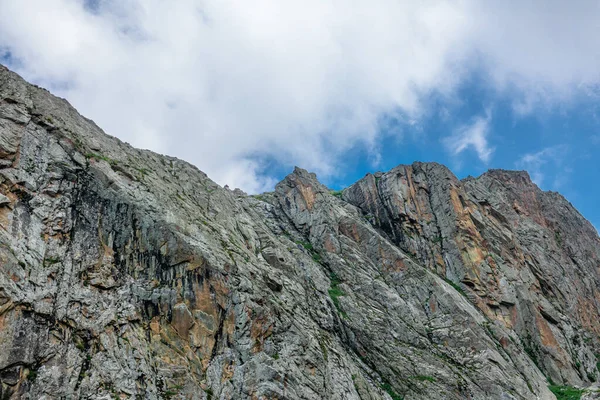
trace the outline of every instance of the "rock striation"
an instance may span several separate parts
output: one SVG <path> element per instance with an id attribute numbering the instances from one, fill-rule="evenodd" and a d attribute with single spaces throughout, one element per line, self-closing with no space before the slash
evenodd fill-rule
<path id="1" fill-rule="evenodd" d="M 313 174 L 298 168 L 277 185 L 274 192 L 253 196 L 218 186 L 194 166 L 178 159 L 135 148 L 103 133 L 93 122 L 79 115 L 69 104 L 0 66 L 0 399 L 100 398 L 183 399 L 554 399 L 549 384 L 582 387 L 590 397 L 600 376 L 596 356 L 600 349 L 600 240 L 594 228 L 560 194 L 540 191 L 525 172 L 492 170 L 479 177 L 458 180 L 446 167 L 433 163 L 418 163 L 367 176 L 341 192 L 331 192 Z"/>

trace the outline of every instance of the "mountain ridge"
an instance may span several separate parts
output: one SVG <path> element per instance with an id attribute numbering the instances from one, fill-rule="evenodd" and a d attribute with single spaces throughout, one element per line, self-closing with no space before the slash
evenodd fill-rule
<path id="1" fill-rule="evenodd" d="M 275 186 L 275 191 L 252 196 L 220 187 L 191 163 L 133 147 L 110 136 L 68 104 L 0 66 L 0 302 L 0 398 L 77 398 L 320 399 L 553 399 L 550 383 L 587 388 L 583 395 L 592 398 L 599 378 L 596 355 L 600 350 L 600 240 L 595 230 L 563 196 L 542 191 L 520 173 L 493 171 L 461 181 L 447 168 L 437 163 L 404 164 L 384 173 L 368 174 L 344 190 L 334 193 L 309 172 L 298 167 Z"/>

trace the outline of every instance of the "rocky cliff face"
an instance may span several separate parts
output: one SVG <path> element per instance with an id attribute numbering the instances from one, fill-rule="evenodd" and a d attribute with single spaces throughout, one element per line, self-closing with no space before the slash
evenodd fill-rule
<path id="1" fill-rule="evenodd" d="M 79 398 L 300 399 L 554 399 L 548 384 L 592 386 L 600 376 L 595 363 L 600 336 L 600 238 L 588 222 L 559 194 L 540 191 L 524 172 L 494 171 L 461 181 L 442 165 L 417 163 L 366 177 L 340 193 L 331 192 L 311 174 L 299 168 L 278 184 L 275 191 L 257 197 L 219 187 L 200 171 L 181 160 L 139 150 L 104 134 L 94 123 L 80 116 L 69 104 L 0 67 L 0 399 Z"/>

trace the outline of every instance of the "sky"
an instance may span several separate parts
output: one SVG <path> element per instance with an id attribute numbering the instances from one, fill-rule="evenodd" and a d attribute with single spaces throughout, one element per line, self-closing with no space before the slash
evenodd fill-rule
<path id="1" fill-rule="evenodd" d="M 0 62 L 29 80 L 66 99 L 108 133 L 136 146 L 175 156 L 195 164 L 217 182 L 255 193 L 269 190 L 296 165 L 317 173 L 321 181 L 333 189 L 341 189 L 368 173 L 416 161 L 435 161 L 446 165 L 460 178 L 479 175 L 490 168 L 525 169 L 542 189 L 562 192 L 596 227 L 600 227 L 600 101 L 600 5 L 599 1 L 511 0 L 494 2 L 473 0 L 435 1 L 370 0 L 366 1 L 311 0 L 293 1 L 176 0 L 0 0 Z"/>

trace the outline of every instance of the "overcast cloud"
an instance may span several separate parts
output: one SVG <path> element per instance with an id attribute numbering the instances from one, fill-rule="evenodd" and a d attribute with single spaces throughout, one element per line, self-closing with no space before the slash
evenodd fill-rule
<path id="1" fill-rule="evenodd" d="M 109 0 L 0 0 L 0 54 L 10 52 L 16 71 L 71 101 L 81 113 L 94 119 L 106 132 L 138 146 L 187 159 L 218 182 L 254 192 L 273 186 L 273 177 L 262 175 L 261 160 L 267 158 L 286 165 L 297 164 L 326 176 L 336 175 L 335 164 L 351 146 L 363 143 L 377 160 L 378 124 L 385 115 L 407 122 L 420 119 L 427 111 L 432 94 L 452 102 L 457 86 L 475 70 L 482 71 L 493 91 L 513 93 L 515 114 L 525 114 L 536 108 L 567 103 L 598 87 L 600 66 L 600 7 L 597 1 L 421 1 L 375 0 L 360 2 L 307 0 L 300 2 L 277 1 Z M 464 142 L 459 151 L 474 149 L 485 162 L 494 156 L 486 141 L 488 116 L 474 122 L 480 133 L 478 142 Z"/>

